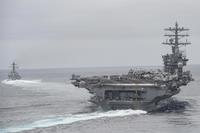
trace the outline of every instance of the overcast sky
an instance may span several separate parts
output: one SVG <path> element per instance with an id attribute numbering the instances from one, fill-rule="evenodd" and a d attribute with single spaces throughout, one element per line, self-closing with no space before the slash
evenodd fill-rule
<path id="1" fill-rule="evenodd" d="M 171 51 L 168 47 L 160 43 L 165 40 L 163 28 L 173 26 L 177 20 L 180 25 L 192 30 L 188 33 L 192 35 L 188 38 L 193 44 L 187 47 L 187 55 L 190 60 L 188 64 L 200 64 L 200 15 L 200 0 L 0 0 L 0 69 L 8 68 L 9 64 L 13 61 L 17 62 L 21 68 L 43 68 L 66 67 L 82 67 L 105 66 L 129 66 L 152 65 L 162 65 L 162 60 L 161 55 Z"/>

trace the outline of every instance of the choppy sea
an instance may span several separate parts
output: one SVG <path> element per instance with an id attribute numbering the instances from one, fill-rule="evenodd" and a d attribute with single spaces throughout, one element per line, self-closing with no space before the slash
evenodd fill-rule
<path id="1" fill-rule="evenodd" d="M 92 95 L 87 92 L 87 90 L 74 87 L 70 83 L 70 78 L 72 74 L 91 75 L 118 74 L 127 73 L 130 67 L 81 68 L 51 69 L 19 70 L 20 75 L 23 77 L 22 80 L 11 81 L 7 80 L 7 74 L 10 70 L 0 70 L 0 133 L 18 132 L 45 133 L 56 133 L 54 132 L 63 133 L 196 133 L 200 132 L 200 65 L 195 65 L 187 67 L 187 69 L 191 70 L 195 81 L 192 82 L 187 86 L 181 88 L 181 92 L 172 98 L 177 105 L 180 103 L 188 103 L 180 106 L 183 108 L 177 108 L 174 106 L 158 112 L 150 113 L 143 110 L 122 110 L 104 111 L 100 108 L 98 108 L 88 101 Z M 144 67 L 144 69 L 155 69 L 158 67 Z"/>

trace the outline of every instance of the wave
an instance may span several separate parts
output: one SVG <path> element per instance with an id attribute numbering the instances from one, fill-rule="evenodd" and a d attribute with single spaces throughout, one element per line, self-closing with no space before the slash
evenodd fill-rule
<path id="1" fill-rule="evenodd" d="M 2 83 L 4 84 L 17 86 L 21 86 L 34 85 L 41 83 L 41 80 L 11 80 L 5 79 L 7 80 L 3 80 Z"/>
<path id="2" fill-rule="evenodd" d="M 96 112 L 92 113 L 76 114 L 72 115 L 72 114 L 65 116 L 61 116 L 53 118 L 42 120 L 36 121 L 30 124 L 25 125 L 17 127 L 12 127 L 5 129 L 0 129 L 0 131 L 1 133 L 14 132 L 18 132 L 26 130 L 31 130 L 37 128 L 41 128 L 53 126 L 63 124 L 69 124 L 82 121 L 91 120 L 101 118 L 119 117 L 133 115 L 140 115 L 145 114 L 148 112 L 141 110 L 134 110 L 128 109 L 130 110 L 119 110 L 103 112 Z"/>

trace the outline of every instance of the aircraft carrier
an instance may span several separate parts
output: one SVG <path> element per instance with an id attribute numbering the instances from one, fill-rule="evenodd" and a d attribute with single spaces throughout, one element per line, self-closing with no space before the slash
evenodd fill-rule
<path id="1" fill-rule="evenodd" d="M 192 76 L 190 71 L 187 71 L 183 69 L 186 65 L 188 60 L 186 57 L 184 50 L 183 52 L 181 47 L 185 47 L 187 45 L 192 44 L 183 38 L 190 36 L 187 33 L 188 29 L 179 26 L 176 22 L 175 27 L 171 27 L 164 29 L 166 32 L 165 36 L 167 37 L 167 41 L 162 44 L 169 45 L 172 49 L 172 53 L 168 54 L 162 56 L 164 64 L 163 70 L 137 70 L 131 69 L 127 74 L 117 75 L 109 75 L 99 76 L 83 77 L 73 74 L 71 79 L 74 86 L 81 88 L 86 88 L 89 92 L 93 94 L 91 101 L 104 109 L 141 109 L 149 111 L 153 110 L 159 106 L 159 103 L 179 93 L 181 86 L 186 86 L 189 82 L 193 80 Z"/>

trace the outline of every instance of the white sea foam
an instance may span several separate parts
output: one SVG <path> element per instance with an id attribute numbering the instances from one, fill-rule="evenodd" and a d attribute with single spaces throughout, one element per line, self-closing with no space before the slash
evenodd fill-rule
<path id="1" fill-rule="evenodd" d="M 140 115 L 145 114 L 148 112 L 141 110 L 133 110 L 129 109 L 131 110 L 119 110 L 104 112 L 100 112 L 88 113 L 82 114 L 70 115 L 59 117 L 42 120 L 37 121 L 30 124 L 25 125 L 16 127 L 12 127 L 5 129 L 0 129 L 0 132 L 4 133 L 11 132 L 18 132 L 26 130 L 31 130 L 36 128 L 40 128 L 53 126 L 61 124 L 69 124 L 77 122 L 89 120 L 101 118 L 115 117 L 119 117 L 131 115 Z"/>
<path id="2" fill-rule="evenodd" d="M 7 80 L 3 80 L 2 83 L 4 84 L 18 86 L 22 86 L 35 85 L 41 83 L 41 80 L 11 80 L 5 79 Z"/>

